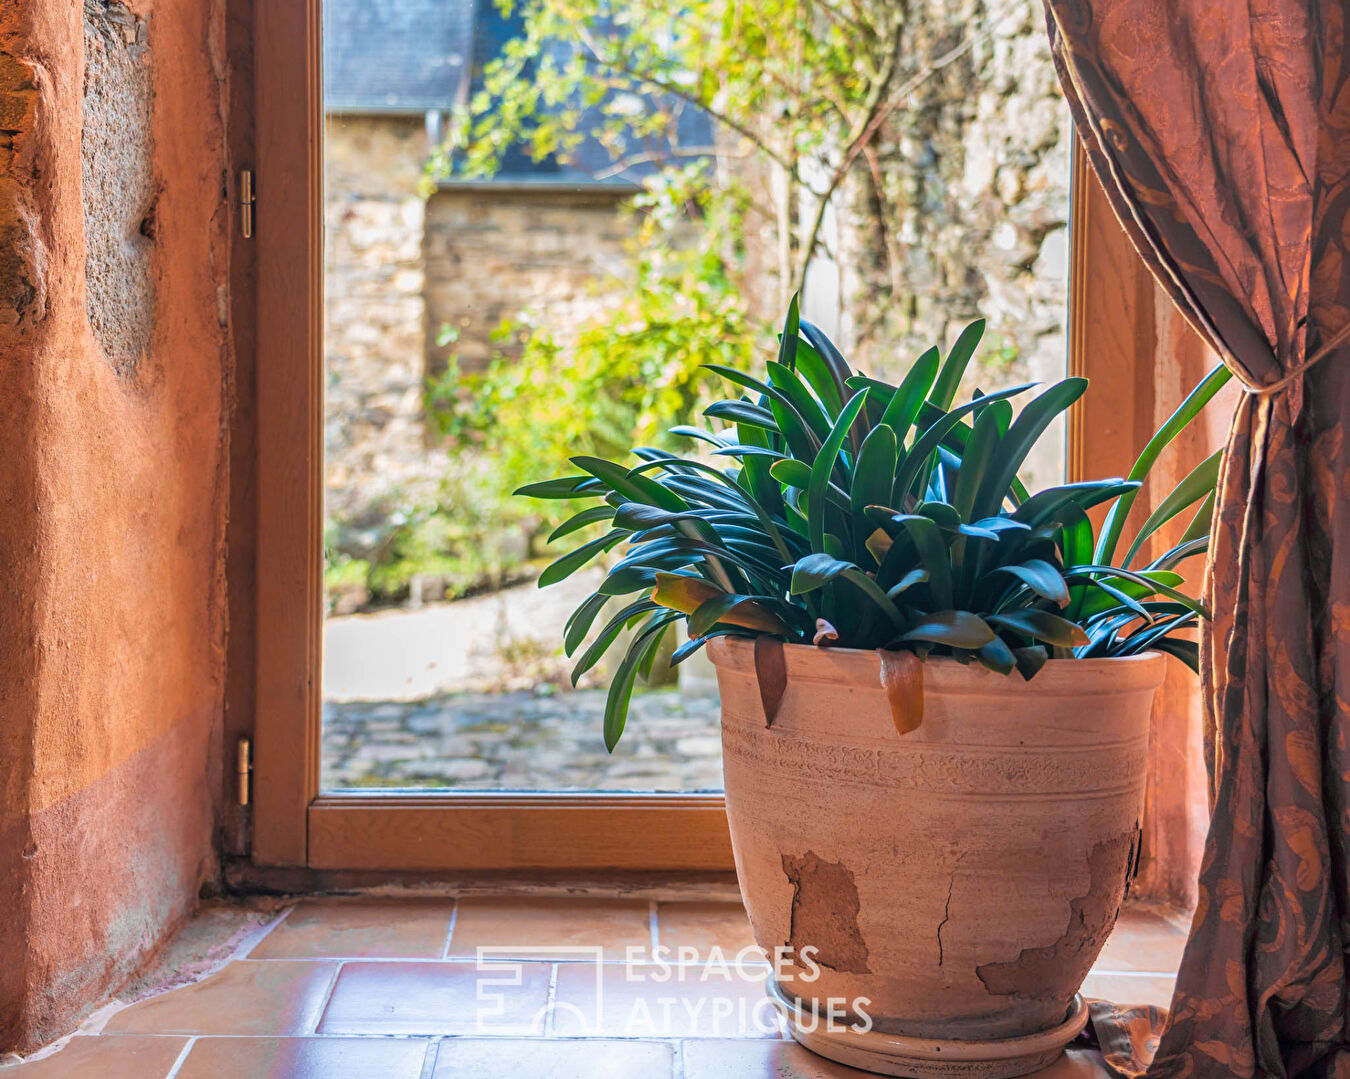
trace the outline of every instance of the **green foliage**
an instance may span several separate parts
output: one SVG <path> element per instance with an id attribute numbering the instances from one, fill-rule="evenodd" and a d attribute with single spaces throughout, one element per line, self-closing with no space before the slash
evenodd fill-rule
<path id="1" fill-rule="evenodd" d="M 405 598 L 414 577 L 436 577 L 444 587 L 444 599 L 499 585 L 530 556 L 527 535 L 533 516 L 526 506 L 501 497 L 506 483 L 490 457 L 473 455 L 454 461 L 429 496 L 419 501 L 398 489 L 365 508 L 358 519 L 332 519 L 327 526 L 325 587 L 330 596 L 364 588 L 374 603 L 393 602 Z"/>
<path id="2" fill-rule="evenodd" d="M 767 633 L 798 644 L 826 639 L 840 646 L 944 655 L 1030 678 L 1050 657 L 1131 655 L 1150 649 L 1169 651 L 1195 666 L 1194 643 L 1180 636 L 1205 610 L 1182 590 L 1177 564 L 1202 550 L 1216 474 L 1208 462 L 1189 476 L 1144 524 L 1125 559 L 1112 563 L 1113 546 L 1098 547 L 1088 508 L 1133 498 L 1152 460 L 1139 464 L 1130 478 L 1067 484 L 1029 493 L 1016 473 L 1047 428 L 1085 392 L 1086 379 L 1067 378 L 1033 395 L 1029 384 L 956 402 L 958 387 L 984 330 L 982 321 L 967 327 L 944 359 L 930 349 L 897 386 L 854 372 L 820 329 L 799 320 L 794 297 L 780 343 L 764 379 L 720 366 L 714 372 L 748 393 L 705 407 L 704 416 L 730 422 L 719 430 L 679 429 L 714 450 L 702 458 L 646 447 L 633 450 L 640 463 L 631 469 L 593 456 L 572 456 L 576 474 L 523 487 L 518 494 L 569 501 L 597 499 L 614 512 L 608 532 L 555 561 L 540 582 L 563 579 L 601 552 L 625 545 L 596 594 L 580 606 L 565 630 L 569 656 L 581 645 L 608 596 L 638 596 L 604 627 L 578 663 L 574 678 L 592 666 L 627 626 L 636 628 L 611 684 L 604 736 L 611 749 L 621 733 L 633 682 L 672 622 L 687 618 L 693 639 L 676 653 L 677 662 L 716 636 Z M 1128 565 L 1150 533 L 1197 502 L 1201 507 L 1183 542 L 1140 570 Z M 1199 411 L 1192 401 L 1184 421 L 1170 421 L 1148 452 L 1154 456 Z"/>
<path id="3" fill-rule="evenodd" d="M 535 159 L 574 164 L 587 141 L 604 146 L 613 161 L 600 178 L 616 177 L 636 165 L 677 172 L 685 162 L 720 158 L 720 168 L 700 172 L 705 199 L 743 207 L 750 194 L 730 179 L 752 169 L 776 182 L 756 185 L 755 219 L 775 231 L 780 298 L 803 286 L 808 262 L 820 252 L 827 210 L 852 170 L 876 146 L 883 119 L 924 79 L 965 51 L 951 48 L 940 58 L 905 56 L 902 46 L 906 9 L 888 0 L 851 0 L 846 4 L 792 0 L 644 0 L 639 5 L 613 0 L 497 0 L 502 12 L 518 16 L 523 29 L 484 70 L 481 88 L 453 119 L 448 140 L 429 164 L 427 184 L 444 175 L 485 176 L 498 172 L 506 155 L 522 148 Z M 689 116 L 697 111 L 709 116 L 717 128 L 712 144 L 689 144 Z M 893 214 L 885 231 L 898 231 L 898 209 L 882 205 L 877 212 Z"/>
<path id="4" fill-rule="evenodd" d="M 443 377 L 429 385 L 426 404 L 456 453 L 469 451 L 490 454 L 503 479 L 502 492 L 538 476 L 542 470 L 560 469 L 576 453 L 602 457 L 621 455 L 636 441 L 673 445 L 665 429 L 707 397 L 701 366 L 712 364 L 741 369 L 750 365 L 759 329 L 749 320 L 715 247 L 725 235 L 712 221 L 680 243 L 682 185 L 654 184 L 637 202 L 640 215 L 634 244 L 635 280 L 607 311 L 590 319 L 566 339 L 556 336 L 547 311 L 534 315 L 535 323 L 506 327 L 499 338 L 520 348 L 518 355 L 504 349 L 483 374 L 463 374 L 453 361 Z"/>

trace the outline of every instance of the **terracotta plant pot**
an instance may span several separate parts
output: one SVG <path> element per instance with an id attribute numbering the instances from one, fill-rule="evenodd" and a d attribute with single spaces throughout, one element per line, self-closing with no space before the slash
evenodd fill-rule
<path id="1" fill-rule="evenodd" d="M 740 886 L 759 946 L 782 957 L 772 984 L 796 1040 L 827 1057 L 889 1075 L 1006 1077 L 1026 1074 L 1052 1062 L 1086 1019 L 1078 991 L 1114 924 L 1137 847 L 1151 706 L 1165 663 L 1158 653 L 1123 659 L 1051 661 L 1029 682 L 941 658 L 925 662 L 923 724 L 902 736 L 893 723 L 875 652 L 785 645 L 786 687 L 771 723 L 765 723 L 751 640 L 720 638 L 709 645 L 721 689 L 726 800 Z"/>

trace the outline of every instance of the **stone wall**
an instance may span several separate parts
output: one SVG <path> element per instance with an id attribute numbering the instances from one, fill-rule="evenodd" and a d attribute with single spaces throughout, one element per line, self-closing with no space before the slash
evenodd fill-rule
<path id="1" fill-rule="evenodd" d="M 439 467 L 427 445 L 423 411 L 426 324 L 423 249 L 425 203 L 418 188 L 429 145 L 421 117 L 332 117 L 327 120 L 325 136 L 325 459 L 326 507 L 329 517 L 376 531 L 398 505 L 434 499 Z"/>
<path id="2" fill-rule="evenodd" d="M 442 371 L 451 352 L 465 371 L 482 370 L 495 352 L 511 347 L 493 338 L 500 324 L 529 310 L 545 317 L 561 336 L 602 309 L 605 281 L 626 273 L 631 222 L 617 209 L 624 193 L 613 189 L 560 189 L 493 183 L 441 188 L 426 198 L 420 188 L 430 146 L 422 117 L 334 115 L 327 118 L 325 154 L 325 484 L 331 542 L 344 554 L 369 558 L 412 511 L 438 505 L 450 463 L 434 437 L 423 406 L 426 378 Z M 441 347 L 436 341 L 444 327 L 453 327 L 457 340 Z"/>
<path id="3" fill-rule="evenodd" d="M 503 345 L 493 340 L 493 333 L 505 320 L 516 321 L 524 311 L 553 325 L 564 340 L 569 327 L 580 325 L 604 309 L 604 283 L 630 275 L 632 223 L 619 208 L 630 190 L 615 187 L 562 189 L 499 184 L 467 185 L 440 188 L 430 199 L 427 210 L 427 299 L 431 369 L 443 368 L 446 356 L 453 352 L 464 371 L 482 370 Z M 441 327 L 452 327 L 456 340 L 439 348 L 434 341 Z"/>
<path id="4" fill-rule="evenodd" d="M 965 385 L 992 389 L 1018 382 L 1062 378 L 1065 373 L 1071 127 L 1052 63 L 1040 0 L 916 0 L 903 45 L 909 72 L 973 39 L 970 49 L 923 80 L 885 124 L 880 149 L 881 195 L 892 208 L 892 231 L 847 232 L 843 245 L 846 338 L 852 338 L 858 362 L 870 369 L 893 372 L 931 344 L 952 341 L 967 321 L 984 316 L 989 325 L 978 366 Z M 1055 481 L 1063 467 L 1062 443 L 1049 436 L 1028 468 L 1029 479 Z M 849 195 L 864 208 L 879 196 L 866 168 L 856 169 Z"/>

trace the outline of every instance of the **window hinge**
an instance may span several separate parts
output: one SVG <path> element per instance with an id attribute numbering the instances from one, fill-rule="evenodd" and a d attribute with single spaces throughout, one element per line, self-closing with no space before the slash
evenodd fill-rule
<path id="1" fill-rule="evenodd" d="M 252 238 L 254 231 L 254 218 L 256 199 L 254 183 L 254 174 L 252 169 L 241 169 L 239 176 L 239 191 L 240 223 L 242 236 L 247 239 Z"/>
<path id="2" fill-rule="evenodd" d="M 250 776 L 252 768 L 251 749 L 251 738 L 242 735 L 238 740 L 236 750 L 236 772 L 238 804 L 242 806 L 248 806 L 250 797 Z"/>

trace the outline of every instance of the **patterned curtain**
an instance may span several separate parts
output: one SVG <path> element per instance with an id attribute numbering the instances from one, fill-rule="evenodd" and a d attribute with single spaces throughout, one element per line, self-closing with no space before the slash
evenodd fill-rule
<path id="1" fill-rule="evenodd" d="M 1234 416 L 1221 478 L 1206 593 L 1216 615 L 1202 644 L 1213 813 L 1201 871 L 1198 908 L 1161 1038 L 1159 1013 L 1101 1005 L 1093 1018 L 1109 1063 L 1122 1075 L 1151 1077 L 1350 1076 L 1346 954 L 1350 931 L 1350 444 L 1343 422 L 1350 414 L 1350 89 L 1349 0 L 1044 0 L 1059 74 L 1094 166 L 1137 248 L 1174 300 L 1248 389 Z"/>

